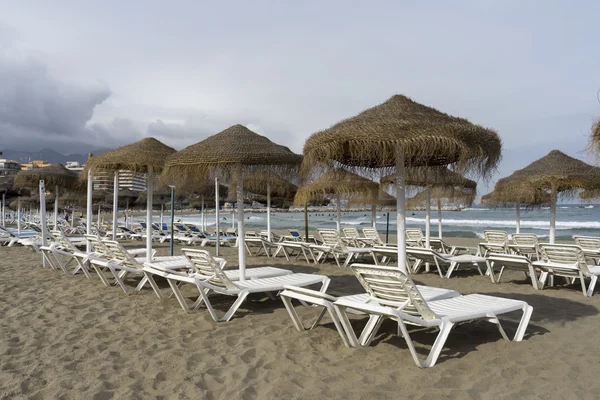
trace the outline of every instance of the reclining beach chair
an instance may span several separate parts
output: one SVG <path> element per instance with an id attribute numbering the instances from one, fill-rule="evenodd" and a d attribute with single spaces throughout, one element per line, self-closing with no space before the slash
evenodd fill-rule
<path id="1" fill-rule="evenodd" d="M 346 227 L 342 229 L 342 230 L 348 243 L 356 247 L 371 247 L 377 244 L 374 240 L 366 237 L 361 237 L 356 227 Z"/>
<path id="2" fill-rule="evenodd" d="M 539 244 L 538 240 L 537 235 L 524 233 L 525 234 L 513 234 L 512 236 L 513 244 L 508 244 L 508 250 L 513 253 L 519 255 L 525 256 L 532 260 L 539 260 Z"/>
<path id="3" fill-rule="evenodd" d="M 338 232 L 333 229 L 319 229 L 318 232 L 322 241 L 322 245 L 311 245 L 312 248 L 318 252 L 317 256 L 317 260 L 324 260 L 329 254 L 333 257 L 339 267 L 342 256 L 345 260 L 343 266 L 346 267 L 354 259 L 360 256 L 369 255 L 375 262 L 377 261 L 372 252 L 373 248 L 359 247 L 348 247 L 341 239 Z"/>
<path id="4" fill-rule="evenodd" d="M 532 286 L 537 290 L 539 289 L 537 271 L 530 258 L 526 256 L 518 254 L 507 254 L 491 253 L 486 259 L 486 261 L 491 280 L 495 283 L 500 283 L 504 272 L 507 269 L 523 272 L 527 278 L 531 279 Z M 500 270 L 497 276 L 494 279 L 494 271 L 498 269 Z"/>
<path id="5" fill-rule="evenodd" d="M 115 283 L 119 285 L 123 291 L 127 294 L 129 293 L 123 280 L 127 275 L 132 274 L 140 275 L 142 278 L 134 290 L 140 291 L 148 281 L 143 273 L 143 262 L 146 258 L 141 258 L 137 259 L 118 242 L 109 240 L 104 240 L 99 243 L 105 246 L 106 254 L 106 258 L 102 259 L 91 259 L 90 263 L 105 286 L 109 287 L 111 286 L 104 274 L 103 269 L 108 269 L 114 278 Z M 173 261 L 177 263 L 173 268 L 185 268 L 189 265 L 183 256 L 167 257 L 153 257 L 153 260 L 160 261 Z M 98 246 L 97 242 L 94 246 Z"/>
<path id="6" fill-rule="evenodd" d="M 215 322 L 229 321 L 250 293 L 264 293 L 268 294 L 280 292 L 287 285 L 303 287 L 315 285 L 320 285 L 319 292 L 325 292 L 329 284 L 330 280 L 327 276 L 288 272 L 288 274 L 263 278 L 248 279 L 243 281 L 233 280 L 227 276 L 234 271 L 223 271 L 219 263 L 215 262 L 207 251 L 191 249 L 184 249 L 184 253 L 190 262 L 196 266 L 196 274 L 185 276 L 173 273 L 166 276 L 180 304 L 184 310 L 197 309 L 200 305 L 205 304 L 211 316 Z M 211 304 L 209 294 L 214 293 L 237 297 L 236 301 L 223 316 L 219 317 Z M 194 283 L 199 290 L 200 296 L 191 307 L 187 303 L 176 288 L 180 282 Z M 151 270 L 152 266 L 147 264 L 146 272 L 160 275 L 161 271 Z M 247 272 L 254 268 L 248 268 Z"/>
<path id="7" fill-rule="evenodd" d="M 238 281 L 240 276 L 238 269 L 232 270 L 224 270 L 227 260 L 212 256 L 208 251 L 185 248 L 182 250 L 188 265 L 188 269 L 178 268 L 173 268 L 172 261 L 160 261 L 149 263 L 144 263 L 144 273 L 148 281 L 159 298 L 164 298 L 164 295 L 154 280 L 152 275 L 164 277 L 168 282 L 174 296 L 175 296 L 183 310 L 187 312 L 197 309 L 203 302 L 201 294 L 199 294 L 195 302 L 190 306 L 180 291 L 180 286 L 186 283 L 192 284 L 197 287 L 196 282 L 197 279 L 206 280 L 212 277 L 214 273 L 214 268 L 220 268 L 229 280 Z M 247 280 L 270 278 L 292 274 L 292 271 L 284 269 L 271 267 L 252 267 L 246 269 L 245 276 Z"/>
<path id="8" fill-rule="evenodd" d="M 277 243 L 277 248 L 274 253 L 272 257 L 277 257 L 281 252 L 289 262 L 291 256 L 295 256 L 295 259 L 297 259 L 302 255 L 308 264 L 312 262 L 316 264 L 318 263 L 317 257 L 310 244 L 305 242 L 297 241 L 292 241 L 284 240 Z"/>
<path id="9" fill-rule="evenodd" d="M 482 256 L 486 256 L 492 253 L 497 253 L 504 254 L 508 253 L 508 248 L 509 240 L 507 232 L 502 231 L 484 230 L 484 236 L 485 242 L 479 243 L 479 251 Z"/>
<path id="10" fill-rule="evenodd" d="M 600 237 L 582 236 L 574 236 L 575 244 L 581 247 L 586 257 L 591 260 L 597 265 L 600 261 Z"/>
<path id="11" fill-rule="evenodd" d="M 365 292 L 348 296 L 336 297 L 309 289 L 292 286 L 286 286 L 284 291 L 280 295 L 295 327 L 298 331 L 311 330 L 317 326 L 327 312 L 328 313 L 336 328 L 343 342 L 346 347 L 357 347 L 359 344 L 356 338 L 348 337 L 342 326 L 339 314 L 335 309 L 335 302 L 342 299 L 359 303 L 369 303 L 372 299 L 368 292 L 369 288 L 364 286 Z M 296 299 L 303 304 L 308 304 L 321 309 L 315 321 L 307 328 L 304 326 L 293 305 L 292 299 Z M 428 301 L 446 299 L 456 297 L 461 295 L 458 291 L 440 288 L 417 285 L 424 298 Z M 349 309 L 347 312 L 358 314 L 364 314 L 364 313 Z M 351 265 L 350 270 L 355 272 Z M 359 282 L 363 283 L 359 278 Z"/>
<path id="12" fill-rule="evenodd" d="M 540 278 L 540 288 L 543 289 L 547 279 L 557 276 L 566 278 L 569 282 L 573 282 L 577 279 L 579 279 L 584 296 L 592 297 L 600 271 L 600 266 L 592 265 L 588 265 L 586 259 L 584 251 L 579 246 L 573 245 L 547 244 L 540 244 L 541 260 L 533 263 L 534 266 L 542 271 Z M 585 278 L 590 278 L 590 282 L 586 290 Z"/>
<path id="13" fill-rule="evenodd" d="M 459 266 L 465 264 L 475 266 L 481 275 L 484 275 L 481 269 L 481 265 L 486 263 L 486 259 L 484 257 L 467 254 L 459 255 L 442 254 L 430 249 L 417 247 L 407 247 L 406 250 L 407 256 L 415 260 L 416 260 L 412 268 L 412 273 L 418 273 L 421 267 L 426 264 L 435 265 L 440 276 L 440 277 L 449 279 L 451 275 Z M 447 266 L 448 268 L 444 275 L 443 268 Z M 493 280 L 493 275 L 491 277 Z"/>
<path id="14" fill-rule="evenodd" d="M 365 238 L 371 241 L 373 246 L 386 246 L 386 243 L 382 241 L 379 235 L 379 234 L 375 228 L 363 228 L 362 230 Z"/>
<path id="15" fill-rule="evenodd" d="M 406 244 L 407 246 L 416 247 L 423 247 L 425 238 L 420 228 L 408 228 L 405 230 L 406 240 Z"/>
<path id="16" fill-rule="evenodd" d="M 74 243 L 59 230 L 52 230 L 51 233 L 53 240 L 48 246 L 40 246 L 40 250 L 44 258 L 50 267 L 54 269 L 60 269 L 68 275 L 74 275 L 81 270 L 87 278 L 90 279 L 88 267 L 88 262 L 95 255 L 78 249 Z M 76 262 L 77 266 L 72 271 L 68 268 L 72 261 Z"/>
<path id="17" fill-rule="evenodd" d="M 388 318 L 397 322 L 399 330 L 407 345 L 416 365 L 422 368 L 434 366 L 453 327 L 459 323 L 478 320 L 487 320 L 497 325 L 503 338 L 510 341 L 497 316 L 516 311 L 522 311 L 522 316 L 513 340 L 521 341 L 526 331 L 533 309 L 530 305 L 523 301 L 477 294 L 466 295 L 441 300 L 429 301 L 425 299 L 410 277 L 395 268 L 353 264 L 351 267 L 365 286 L 369 288 L 370 301 L 366 303 L 357 302 L 343 298 L 338 299 L 334 304 L 350 343 L 357 343 L 361 346 L 368 346 L 374 338 L 383 320 Z M 414 325 L 424 328 L 436 328 L 439 332 L 427 358 L 423 361 L 420 359 L 406 325 Z M 358 339 L 346 315 L 349 309 L 369 314 L 371 319 Z"/>

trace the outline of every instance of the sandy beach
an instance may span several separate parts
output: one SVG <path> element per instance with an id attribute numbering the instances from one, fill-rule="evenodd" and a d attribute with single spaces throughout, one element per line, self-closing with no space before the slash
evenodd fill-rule
<path id="1" fill-rule="evenodd" d="M 185 314 L 173 298 L 160 301 L 149 288 L 127 296 L 119 288 L 105 288 L 96 277 L 90 280 L 41 267 L 41 256 L 21 247 L 11 248 L 1 247 L 0 255 L 0 399 L 145 399 L 149 398 L 206 399 L 262 399 L 285 398 L 322 399 L 404 398 L 423 399 L 454 398 L 490 399 L 509 398 L 596 399 L 600 390 L 595 370 L 600 346 L 595 339 L 600 325 L 598 314 L 600 295 L 585 299 L 577 285 L 535 291 L 520 273 L 506 272 L 503 283 L 496 285 L 472 270 L 459 270 L 451 280 L 443 280 L 433 273 L 413 276 L 418 283 L 458 290 L 463 294 L 481 293 L 525 300 L 535 308 L 524 341 L 517 343 L 503 341 L 495 325 L 483 322 L 460 325 L 453 330 L 436 367 L 424 370 L 415 366 L 404 341 L 395 334 L 396 326 L 388 320 L 372 346 L 364 349 L 349 349 L 344 347 L 332 323 L 326 318 L 316 330 L 299 332 L 294 329 L 281 301 L 255 295 L 242 306 L 236 317 L 229 323 L 214 323 L 205 309 Z M 312 265 L 297 261 L 288 263 L 282 258 L 248 257 L 249 265 L 275 265 L 301 272 L 326 274 L 332 278 L 329 293 L 336 295 L 359 293 L 362 288 L 349 272 L 331 263 Z M 423 351 L 431 345 L 435 336 L 432 332 L 416 332 L 413 337 Z M 237 265 L 236 249 L 225 248 L 230 267 Z M 300 308 L 300 313 L 307 321 L 316 315 L 316 309 Z M 518 315 L 513 315 L 505 325 L 510 334 L 514 332 Z M 232 299 L 215 302 L 221 310 L 227 309 Z M 168 254 L 168 244 L 157 244 L 160 254 Z M 359 328 L 365 321 L 357 317 L 353 322 Z M 197 293 L 190 287 L 183 292 L 191 296 Z M 128 246 L 142 246 L 141 242 L 129 242 Z M 132 279 L 127 282 L 132 288 L 137 280 Z"/>

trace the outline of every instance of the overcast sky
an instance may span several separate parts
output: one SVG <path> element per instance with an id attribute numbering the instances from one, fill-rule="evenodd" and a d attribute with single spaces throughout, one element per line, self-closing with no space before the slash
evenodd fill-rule
<path id="1" fill-rule="evenodd" d="M 81 151 L 89 144 L 108 148 L 130 142 L 151 135 L 179 149 L 239 122 L 300 153 L 305 139 L 312 133 L 381 102 L 396 93 L 497 130 L 504 142 L 503 160 L 497 178 L 508 174 L 555 148 L 582 159 L 591 124 L 600 114 L 596 93 L 600 87 L 600 54 L 598 50 L 600 2 L 596 1 L 386 1 L 168 1 L 54 0 L 49 2 L 0 0 L 0 148 L 36 150 L 48 146 L 62 152 Z"/>

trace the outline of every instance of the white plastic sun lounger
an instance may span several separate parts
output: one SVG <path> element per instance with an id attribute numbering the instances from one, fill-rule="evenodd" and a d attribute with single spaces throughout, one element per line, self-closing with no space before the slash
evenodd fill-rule
<path id="1" fill-rule="evenodd" d="M 227 260 L 211 256 L 209 252 L 204 250 L 188 249 L 182 249 L 185 255 L 184 257 L 188 263 L 188 270 L 180 269 L 176 270 L 172 268 L 172 262 L 168 261 L 163 261 L 148 263 L 144 263 L 144 273 L 150 284 L 159 298 L 165 298 L 163 291 L 159 288 L 152 276 L 161 276 L 167 280 L 172 291 L 168 296 L 174 295 L 178 301 L 183 310 L 187 312 L 197 309 L 203 302 L 201 295 L 199 295 L 195 302 L 190 306 L 180 291 L 180 287 L 186 283 L 196 286 L 196 279 L 205 280 L 211 278 L 214 274 L 214 268 L 218 268 L 222 270 L 229 280 L 238 281 L 240 277 L 239 270 L 224 270 Z M 254 267 L 247 268 L 245 276 L 247 280 L 274 277 L 292 274 L 292 271 L 273 267 Z"/>
<path id="2" fill-rule="evenodd" d="M 504 254 L 508 252 L 508 247 L 509 242 L 508 233 L 504 231 L 485 230 L 484 235 L 485 242 L 479 243 L 479 252 L 482 256 L 486 256 L 492 253 L 499 253 Z"/>
<path id="3" fill-rule="evenodd" d="M 540 278 L 540 288 L 543 288 L 548 277 L 561 276 L 573 282 L 577 279 L 579 279 L 584 296 L 592 297 L 597 280 L 600 275 L 600 266 L 592 265 L 587 264 L 585 254 L 581 247 L 574 245 L 540 244 L 540 248 L 542 260 L 533 263 L 534 266 L 542 271 Z M 586 288 L 585 279 L 590 278 L 589 286 Z"/>
<path id="4" fill-rule="evenodd" d="M 40 246 L 43 257 L 51 268 L 56 269 L 61 269 L 65 274 L 74 275 L 81 271 L 90 280 L 90 276 L 87 263 L 95 255 L 92 253 L 87 253 L 78 249 L 74 243 L 60 231 L 54 229 L 51 233 L 54 240 L 47 246 Z M 72 261 L 76 262 L 77 266 L 72 271 L 68 268 Z"/>
<path id="5" fill-rule="evenodd" d="M 317 260 L 322 259 L 324 260 L 327 255 L 332 255 L 339 267 L 341 257 L 345 258 L 343 266 L 345 267 L 349 265 L 349 263 L 360 256 L 369 255 L 376 262 L 375 257 L 372 252 L 372 248 L 362 247 L 349 247 L 344 244 L 336 230 L 328 229 L 319 229 L 318 232 L 323 242 L 323 245 L 311 245 L 311 247 L 319 253 L 317 256 Z"/>
<path id="6" fill-rule="evenodd" d="M 525 276 L 531 279 L 532 285 L 537 291 L 539 289 L 538 278 L 536 269 L 532 263 L 531 259 L 524 255 L 512 254 L 491 254 L 487 257 L 486 261 L 491 280 L 495 283 L 500 283 L 504 272 L 507 269 L 523 272 Z M 498 274 L 494 279 L 494 271 L 500 269 Z"/>
<path id="7" fill-rule="evenodd" d="M 277 243 L 277 249 L 273 255 L 273 257 L 277 257 L 280 252 L 283 253 L 287 260 L 289 261 L 291 256 L 295 255 L 297 260 L 301 254 L 309 265 L 312 261 L 316 264 L 318 263 L 317 258 L 313 251 L 313 249 L 310 244 L 303 242 L 286 240 Z"/>
<path id="8" fill-rule="evenodd" d="M 448 255 L 438 253 L 430 249 L 415 247 L 407 247 L 406 249 L 407 255 L 416 260 L 415 264 L 413 266 L 413 273 L 417 273 L 423 265 L 427 264 L 431 265 L 435 265 L 440 276 L 449 279 L 451 275 L 459 266 L 465 264 L 475 266 L 481 275 L 484 275 L 481 269 L 481 265 L 486 265 L 486 260 L 484 257 L 467 254 L 457 255 Z M 444 276 L 443 269 L 444 266 L 449 266 Z"/>
<path id="9" fill-rule="evenodd" d="M 286 286 L 284 291 L 280 295 L 295 327 L 298 331 L 311 330 L 317 326 L 327 311 L 334 324 L 344 343 L 348 347 L 356 347 L 359 343 L 351 342 L 352 338 L 348 337 L 342 328 L 339 313 L 335 311 L 335 303 L 339 298 L 358 303 L 369 303 L 371 296 L 368 291 L 370 290 L 369 286 L 365 284 L 361 276 L 356 275 L 359 281 L 365 289 L 364 293 L 340 297 L 335 297 L 327 294 L 304 288 L 300 288 L 292 286 Z M 312 324 L 309 328 L 305 327 L 297 313 L 292 303 L 292 299 L 296 299 L 304 304 L 309 304 L 322 309 L 316 320 Z M 446 299 L 456 297 L 461 295 L 458 291 L 441 288 L 417 285 L 424 298 L 429 301 Z M 363 314 L 354 310 L 346 310 L 352 313 Z M 351 265 L 350 270 L 355 271 Z"/>
<path id="10" fill-rule="evenodd" d="M 497 316 L 520 310 L 523 314 L 513 340 L 518 341 L 522 340 L 530 319 L 533 308 L 523 301 L 477 294 L 468 295 L 433 301 L 426 300 L 409 276 L 395 268 L 353 264 L 352 267 L 370 288 L 371 302 L 361 303 L 342 298 L 334 303 L 341 323 L 351 343 L 358 343 L 362 346 L 369 346 L 384 318 L 389 318 L 396 321 L 402 336 L 406 342 L 416 365 L 423 368 L 434 366 L 454 325 L 458 323 L 476 320 L 487 320 L 496 324 L 503 338 L 510 341 Z M 426 360 L 421 361 L 415 348 L 406 324 L 439 329 L 437 337 Z M 370 314 L 371 319 L 358 340 L 347 317 L 348 308 Z"/>
<path id="11" fill-rule="evenodd" d="M 210 262 L 202 266 L 202 271 L 206 271 L 205 276 L 196 276 L 192 275 L 186 278 L 174 274 L 166 278 L 195 284 L 200 292 L 200 297 L 192 306 L 197 309 L 201 304 L 205 304 L 211 316 L 215 322 L 229 321 L 250 293 L 278 293 L 287 285 L 303 287 L 314 285 L 320 285 L 320 292 L 325 292 L 329 284 L 330 280 L 327 276 L 298 273 L 290 273 L 285 275 L 266 278 L 260 278 L 241 281 L 234 281 L 230 279 L 217 263 Z M 223 316 L 219 317 L 211 304 L 209 297 L 210 292 L 237 297 L 235 302 Z M 199 257 L 204 261 L 205 255 L 198 250 L 188 249 L 185 253 L 187 258 Z M 184 298 L 178 298 L 183 309 L 189 309 Z M 177 297 L 177 291 L 173 290 Z"/>

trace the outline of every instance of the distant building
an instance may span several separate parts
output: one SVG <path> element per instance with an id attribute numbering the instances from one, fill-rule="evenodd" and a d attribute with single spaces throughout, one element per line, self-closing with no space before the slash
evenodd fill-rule
<path id="1" fill-rule="evenodd" d="M 13 175 L 18 173 L 21 169 L 21 164 L 16 161 L 12 160 L 4 159 L 2 156 L 2 152 L 0 152 L 0 175 L 2 176 Z"/>
<path id="2" fill-rule="evenodd" d="M 146 175 L 126 170 L 119 170 L 119 190 L 128 189 L 135 191 L 146 191 Z M 94 190 L 105 190 L 112 191 L 114 186 L 114 179 L 112 173 L 104 172 L 96 172 L 93 174 Z"/>
<path id="3" fill-rule="evenodd" d="M 21 164 L 21 170 L 30 170 L 36 168 L 42 168 L 50 166 L 51 164 L 43 160 L 33 160 L 30 162 Z"/>

